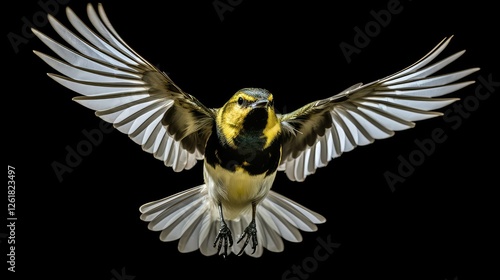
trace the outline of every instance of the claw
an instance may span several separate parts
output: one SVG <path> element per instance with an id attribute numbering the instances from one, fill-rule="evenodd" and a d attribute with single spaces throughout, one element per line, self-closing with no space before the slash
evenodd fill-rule
<path id="1" fill-rule="evenodd" d="M 223 257 L 226 258 L 228 254 L 227 251 L 229 245 L 230 248 L 233 244 L 232 234 L 231 231 L 224 220 L 223 212 L 221 203 L 220 205 L 219 203 L 218 207 L 221 223 L 220 222 L 221 227 L 218 233 L 214 242 L 213 247 L 217 247 L 217 254 L 221 254 L 220 253 L 222 246 L 224 246 L 224 250 Z"/>
<path id="2" fill-rule="evenodd" d="M 224 258 L 228 255 L 227 250 L 229 245 L 230 248 L 233 244 L 233 241 L 231 232 L 229 228 L 226 223 L 222 221 L 220 230 L 219 231 L 214 242 L 213 247 L 217 247 L 217 254 L 220 254 L 223 245 L 224 247 L 224 251 L 223 256 Z"/>
<path id="3" fill-rule="evenodd" d="M 245 241 L 241 249 L 237 255 L 241 256 L 244 251 L 250 240 L 251 238 L 252 242 L 252 250 L 253 248 L 252 254 L 255 253 L 257 245 L 258 245 L 257 236 L 257 231 L 255 223 L 255 220 L 252 220 L 250 224 L 245 228 L 244 232 L 238 240 L 237 243 L 239 244 L 241 240 L 246 237 Z"/>

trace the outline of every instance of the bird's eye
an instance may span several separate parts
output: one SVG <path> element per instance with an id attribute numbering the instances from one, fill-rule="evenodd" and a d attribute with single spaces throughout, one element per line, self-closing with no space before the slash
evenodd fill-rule
<path id="1" fill-rule="evenodd" d="M 274 100 L 270 100 L 269 103 L 269 107 L 273 107 L 274 105 Z"/>
<path id="2" fill-rule="evenodd" d="M 242 106 L 244 102 L 244 99 L 241 97 L 239 97 L 238 100 L 238 105 Z"/>

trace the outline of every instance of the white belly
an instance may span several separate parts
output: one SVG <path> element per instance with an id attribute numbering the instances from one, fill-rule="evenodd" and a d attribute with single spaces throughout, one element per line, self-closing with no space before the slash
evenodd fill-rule
<path id="1" fill-rule="evenodd" d="M 233 173 L 220 167 L 215 168 L 205 163 L 204 170 L 205 183 L 207 184 L 209 195 L 215 204 L 221 203 L 223 207 L 225 219 L 237 219 L 241 214 L 250 213 L 252 202 L 258 203 L 268 194 L 274 180 L 276 173 L 271 174 L 266 177 L 265 174 L 253 176 L 248 174 L 245 170 L 241 169 Z"/>

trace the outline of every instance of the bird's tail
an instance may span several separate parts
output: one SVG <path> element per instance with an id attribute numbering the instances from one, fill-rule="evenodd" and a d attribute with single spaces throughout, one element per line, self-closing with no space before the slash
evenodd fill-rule
<path id="1" fill-rule="evenodd" d="M 216 206 L 209 202 L 206 185 L 201 185 L 165 198 L 145 204 L 140 207 L 141 220 L 149 222 L 148 228 L 153 231 L 161 231 L 160 240 L 165 242 L 179 240 L 178 246 L 179 252 L 191 252 L 199 249 L 203 255 L 209 256 L 217 253 L 217 249 L 213 245 L 220 227 L 220 221 Z M 258 245 L 254 254 L 251 246 L 246 246 L 245 253 L 254 257 L 260 257 L 265 249 L 275 252 L 281 252 L 284 248 L 283 239 L 293 242 L 302 242 L 302 237 L 299 230 L 310 232 L 318 230 L 316 224 L 324 223 L 326 219 L 322 216 L 275 192 L 270 191 L 267 197 L 257 206 L 256 219 Z M 233 234 L 233 246 L 227 249 L 236 254 L 240 251 L 243 242 L 239 243 L 236 242 L 251 219 L 250 214 L 237 220 L 227 220 L 226 222 Z"/>

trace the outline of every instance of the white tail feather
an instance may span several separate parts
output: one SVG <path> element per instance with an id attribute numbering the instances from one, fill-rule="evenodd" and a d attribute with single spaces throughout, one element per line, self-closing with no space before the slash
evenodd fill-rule
<path id="1" fill-rule="evenodd" d="M 206 185 L 201 185 L 159 200 L 147 203 L 140 207 L 141 220 L 149 222 L 148 229 L 155 231 L 161 231 L 160 238 L 164 242 L 179 240 L 178 248 L 180 252 L 191 252 L 199 249 L 203 255 L 210 256 L 217 253 L 217 249 L 213 246 L 217 234 L 220 228 L 220 220 L 216 206 L 208 199 Z M 306 231 L 317 231 L 316 224 L 324 223 L 326 219 L 322 216 L 271 190 L 267 196 L 257 207 L 256 218 L 258 245 L 254 254 L 250 244 L 246 247 L 245 253 L 253 257 L 259 257 L 264 253 L 264 248 L 274 252 L 280 252 L 284 250 L 284 244 L 282 239 L 292 242 L 302 242 L 302 237 L 299 230 Z M 238 254 L 244 242 L 236 243 L 245 228 L 251 222 L 251 215 L 246 215 L 237 220 L 225 220 L 233 235 L 233 246 L 228 248 L 233 254 Z"/>

